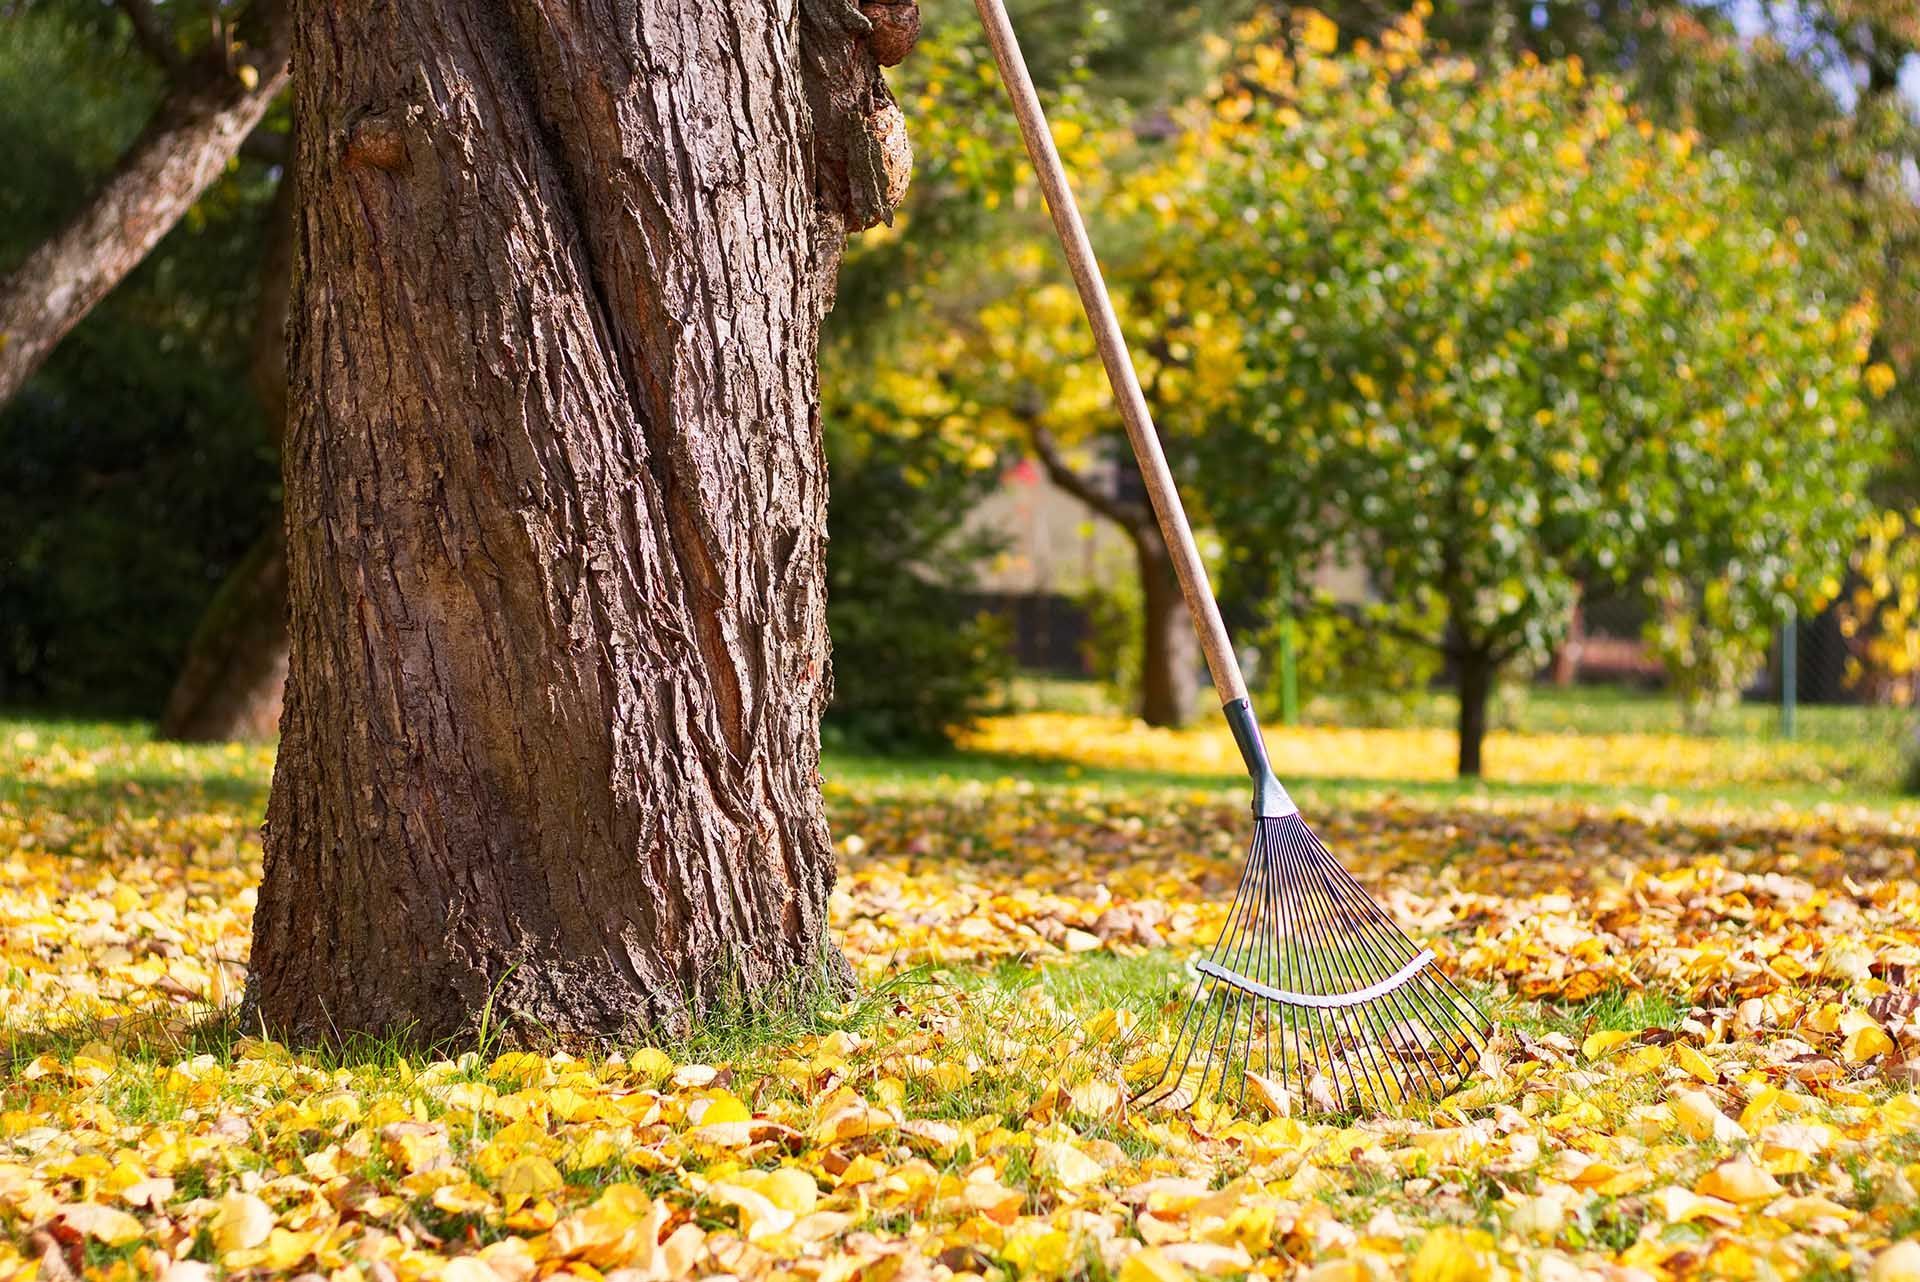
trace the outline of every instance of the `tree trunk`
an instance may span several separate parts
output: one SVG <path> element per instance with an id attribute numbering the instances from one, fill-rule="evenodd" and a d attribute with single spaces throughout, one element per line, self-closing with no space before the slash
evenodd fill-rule
<path id="1" fill-rule="evenodd" d="M 173 87 L 109 178 L 67 225 L 33 252 L 0 286 L 0 405 L 11 399 L 72 327 L 147 255 L 224 169 L 286 82 L 292 21 L 283 0 L 261 0 L 250 9 L 230 52 L 224 39 L 179 74 Z"/>
<path id="2" fill-rule="evenodd" d="M 271 738 L 278 730 L 288 663 L 287 578 L 283 514 L 275 512 L 271 526 L 229 574 L 195 630 L 158 727 L 159 737 L 188 743 Z M 283 176 L 268 214 L 269 227 L 262 259 L 250 375 L 276 452 L 284 439 L 286 410 L 286 334 L 293 251 L 294 181 Z"/>
<path id="3" fill-rule="evenodd" d="M 159 737 L 186 743 L 271 738 L 278 730 L 288 661 L 287 614 L 288 586 L 283 532 L 277 524 L 257 541 L 223 584 L 198 625 L 160 723 Z"/>
<path id="4" fill-rule="evenodd" d="M 1197 688 L 1197 640 L 1167 548 L 1157 527 L 1149 524 L 1132 532 L 1143 596 L 1143 627 L 1141 717 L 1151 727 L 1178 727 L 1191 719 Z"/>
<path id="5" fill-rule="evenodd" d="M 681 1026 L 719 1000 L 770 1000 L 851 977 L 825 930 L 834 863 L 817 774 L 819 718 L 830 688 L 824 606 L 825 473 L 818 415 L 817 340 L 846 232 L 886 216 L 905 184 L 905 135 L 865 39 L 869 23 L 843 0 L 804 0 L 792 7 L 722 0 L 628 0 L 588 6 L 424 0 L 348 6 L 301 0 L 294 53 L 301 221 L 290 365 L 293 410 L 285 459 L 293 652 L 271 801 L 246 1015 L 295 1040 L 404 1035 L 427 1041 L 471 1035 L 483 1017 L 517 1037 L 599 1041 Z"/>
<path id="6" fill-rule="evenodd" d="M 1487 728 L 1487 709 L 1493 687 L 1497 666 L 1489 656 L 1476 652 L 1462 652 L 1457 656 L 1459 709 L 1458 724 L 1458 775 L 1463 778 L 1478 778 L 1482 772 L 1482 750 Z"/>

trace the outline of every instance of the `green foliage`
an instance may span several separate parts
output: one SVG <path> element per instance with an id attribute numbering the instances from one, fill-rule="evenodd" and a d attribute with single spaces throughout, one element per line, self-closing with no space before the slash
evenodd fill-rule
<path id="1" fill-rule="evenodd" d="M 1764 660 L 1779 618 L 1758 610 L 1752 598 L 1730 590 L 1726 578 L 1710 577 L 1699 583 L 1675 574 L 1659 575 L 1653 595 L 1656 608 L 1645 628 L 1644 637 L 1664 669 L 1682 710 L 1686 729 L 1698 733 L 1714 712 L 1731 706 Z"/>
<path id="2" fill-rule="evenodd" d="M 53 704 L 73 709 L 150 713 L 160 705 L 204 602 L 272 514 L 276 468 L 245 377 L 262 209 L 271 189 L 269 178 L 249 166 L 224 180 L 132 275 L 63 342 L 40 373 L 0 418 L 0 702 Z M 114 34 L 43 5 L 13 17 L 0 48 L 0 172 L 0 272 L 9 269 L 71 212 L 71 205 L 103 176 L 150 110 L 159 86 Z"/>
<path id="3" fill-rule="evenodd" d="M 1479 68 L 1431 55 L 1413 29 L 1390 34 L 1378 48 L 1336 57 L 1330 33 L 1305 23 L 1290 58 L 1260 38 L 1216 101 L 1206 140 L 1209 205 L 1193 227 L 1196 274 L 1188 310 L 1241 317 L 1247 367 L 1228 411 L 1246 430 L 1193 433 L 1212 518 L 1244 584 L 1304 584 L 1328 556 L 1360 565 L 1393 611 L 1377 625 L 1477 663 L 1540 658 L 1561 631 L 1582 582 L 1637 583 L 1668 571 L 1716 582 L 1729 624 L 1773 618 L 1788 599 L 1815 604 L 1822 579 L 1846 560 L 1866 483 L 1886 444 L 1865 412 L 1862 373 L 1873 315 L 1759 187 L 1745 161 L 1635 117 L 1614 85 L 1587 81 L 1576 63 Z"/>
<path id="4" fill-rule="evenodd" d="M 1099 683 L 1105 703 L 1113 708 L 1138 712 L 1144 657 L 1144 595 L 1138 574 L 1124 573 L 1093 578 L 1074 598 L 1086 615 L 1089 631 L 1081 646 L 1082 659 L 1089 675 Z"/>
<path id="5" fill-rule="evenodd" d="M 1441 668 L 1440 655 L 1430 647 L 1379 631 L 1369 623 L 1369 607 L 1342 609 L 1330 600 L 1320 600 L 1294 620 L 1296 678 L 1306 720 L 1370 726 L 1407 725 Z M 1288 623 L 1284 616 L 1269 623 L 1254 638 L 1262 656 L 1274 656 L 1258 666 L 1258 684 L 1264 708 L 1278 709 L 1280 634 Z"/>
<path id="6" fill-rule="evenodd" d="M 982 497 L 997 473 L 968 467 L 938 435 L 855 433 L 829 418 L 829 449 L 833 489 L 829 515 L 828 618 L 833 645 L 834 696 L 823 733 L 832 744 L 871 748 L 940 747 L 987 708 L 1008 672 L 1008 641 L 998 620 L 982 614 L 967 595 L 971 569 L 998 549 L 993 537 L 963 528 L 965 513 Z"/>

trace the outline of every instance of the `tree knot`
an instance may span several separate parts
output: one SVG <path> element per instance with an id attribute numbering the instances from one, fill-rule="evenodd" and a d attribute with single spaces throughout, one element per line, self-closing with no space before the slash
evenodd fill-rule
<path id="1" fill-rule="evenodd" d="M 872 27 L 867 39 L 869 51 L 880 66 L 894 66 L 901 62 L 914 48 L 921 31 L 921 16 L 916 0 L 863 0 L 858 9 Z"/>
<path id="2" fill-rule="evenodd" d="M 349 165 L 369 167 L 391 172 L 403 169 L 407 163 L 406 129 L 401 112 L 388 111 L 362 115 L 350 125 L 346 133 L 345 158 Z"/>

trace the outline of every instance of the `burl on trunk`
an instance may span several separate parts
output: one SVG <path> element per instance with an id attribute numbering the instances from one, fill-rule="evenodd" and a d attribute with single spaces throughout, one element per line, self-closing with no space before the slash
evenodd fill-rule
<path id="1" fill-rule="evenodd" d="M 766 995 L 847 976 L 824 921 L 834 866 L 817 775 L 819 718 L 830 687 L 824 613 L 825 475 L 817 408 L 816 342 L 847 232 L 883 219 L 902 194 L 909 164 L 901 119 L 876 68 L 875 23 L 843 0 L 614 0 L 576 5 L 417 0 L 347 7 L 309 0 L 299 7 L 294 58 L 301 212 L 285 459 L 292 653 L 246 1014 L 297 1040 L 400 1034 L 432 1040 L 471 1032 L 481 1014 L 527 1036 L 598 1040 L 681 1024 L 724 994 Z"/>

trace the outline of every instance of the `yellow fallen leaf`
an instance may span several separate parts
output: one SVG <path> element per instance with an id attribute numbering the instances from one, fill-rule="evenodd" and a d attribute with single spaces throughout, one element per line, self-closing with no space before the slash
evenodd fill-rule
<path id="1" fill-rule="evenodd" d="M 636 1051 L 628 1060 L 628 1067 L 637 1076 L 656 1081 L 670 1075 L 675 1069 L 675 1061 L 663 1051 L 651 1046 Z"/>
<path id="2" fill-rule="evenodd" d="M 275 1223 L 275 1216 L 263 1200 L 253 1194 L 233 1192 L 220 1199 L 209 1226 L 215 1248 L 221 1253 L 258 1247 L 266 1241 Z"/>
<path id="3" fill-rule="evenodd" d="M 119 1246 L 138 1239 L 146 1232 L 141 1221 L 126 1212 L 99 1204 L 89 1202 L 72 1204 L 62 1207 L 58 1215 L 59 1220 L 74 1231 L 110 1246 Z"/>
<path id="4" fill-rule="evenodd" d="M 1253 1097 L 1272 1117 L 1283 1118 L 1291 1116 L 1293 1109 L 1293 1100 L 1284 1085 L 1270 1078 L 1248 1070 L 1245 1075 Z"/>
<path id="5" fill-rule="evenodd" d="M 689 1107 L 687 1115 L 689 1122 L 699 1126 L 711 1126 L 752 1120 L 751 1110 L 740 1100 L 729 1092 L 722 1090 L 717 1090 L 696 1101 Z"/>
<path id="6" fill-rule="evenodd" d="M 564 1187 L 565 1181 L 553 1163 L 540 1155 L 527 1155 L 515 1159 L 506 1165 L 496 1182 L 496 1187 L 506 1211 L 510 1214 L 535 1198 L 557 1191 Z"/>
<path id="7" fill-rule="evenodd" d="M 1703 1092 L 1681 1088 L 1671 1092 L 1670 1105 L 1678 1125 L 1696 1140 L 1710 1140 L 1723 1143 L 1736 1143 L 1745 1139 L 1747 1134 L 1740 1124 L 1724 1114 L 1715 1100 Z"/>
<path id="8" fill-rule="evenodd" d="M 1071 1189 L 1097 1182 L 1105 1175 L 1105 1166 L 1067 1141 L 1047 1140 L 1036 1145 L 1040 1171 L 1064 1187 Z"/>
<path id="9" fill-rule="evenodd" d="M 1126 1258 L 1119 1272 L 1119 1282 L 1186 1282 L 1190 1275 L 1186 1269 L 1166 1256 L 1160 1248 L 1147 1245 Z"/>
<path id="10" fill-rule="evenodd" d="M 485 1190 L 469 1180 L 461 1180 L 456 1183 L 445 1185 L 432 1191 L 431 1202 L 435 1207 L 449 1214 L 483 1214 L 497 1209 L 493 1197 Z"/>
<path id="11" fill-rule="evenodd" d="M 1673 1058 L 1680 1067 L 1700 1081 L 1710 1085 L 1717 1081 L 1719 1075 L 1707 1059 L 1694 1048 L 1683 1043 L 1677 1043 L 1673 1049 Z"/>
<path id="12" fill-rule="evenodd" d="M 1619 1046 L 1633 1040 L 1638 1036 L 1637 1032 L 1617 1030 L 1604 1030 L 1590 1035 L 1582 1042 L 1581 1053 L 1588 1060 L 1597 1060 Z"/>
<path id="13" fill-rule="evenodd" d="M 1441 1227 L 1429 1232 L 1415 1255 L 1407 1275 L 1410 1282 L 1479 1282 L 1489 1276 L 1493 1262 L 1492 1239 L 1484 1232 Z"/>
<path id="14" fill-rule="evenodd" d="M 1703 1218 L 1730 1227 L 1738 1226 L 1741 1222 L 1741 1216 L 1737 1206 L 1720 1198 L 1698 1194 L 1673 1185 L 1660 1191 L 1655 1199 L 1667 1223 L 1684 1223 Z"/>
<path id="15" fill-rule="evenodd" d="M 1893 1051 L 1896 1045 L 1882 1026 L 1868 1012 L 1856 1008 L 1846 1011 L 1839 1020 L 1839 1030 L 1843 1039 L 1843 1055 L 1849 1063 L 1859 1063 Z"/>
<path id="16" fill-rule="evenodd" d="M 1837 1232 L 1856 1218 L 1856 1213 L 1849 1208 L 1819 1194 L 1783 1198 L 1767 1207 L 1769 1216 L 1798 1227 Z M 1823 1225 L 1822 1221 L 1831 1221 L 1831 1225 Z"/>
<path id="17" fill-rule="evenodd" d="M 1870 1282 L 1920 1282 L 1920 1239 L 1911 1238 L 1887 1247 L 1876 1256 L 1869 1274 Z"/>
<path id="18" fill-rule="evenodd" d="M 1695 1185 L 1695 1192 L 1741 1204 L 1770 1200 L 1785 1191 L 1775 1177 L 1744 1156 L 1726 1162 L 1706 1173 Z"/>

